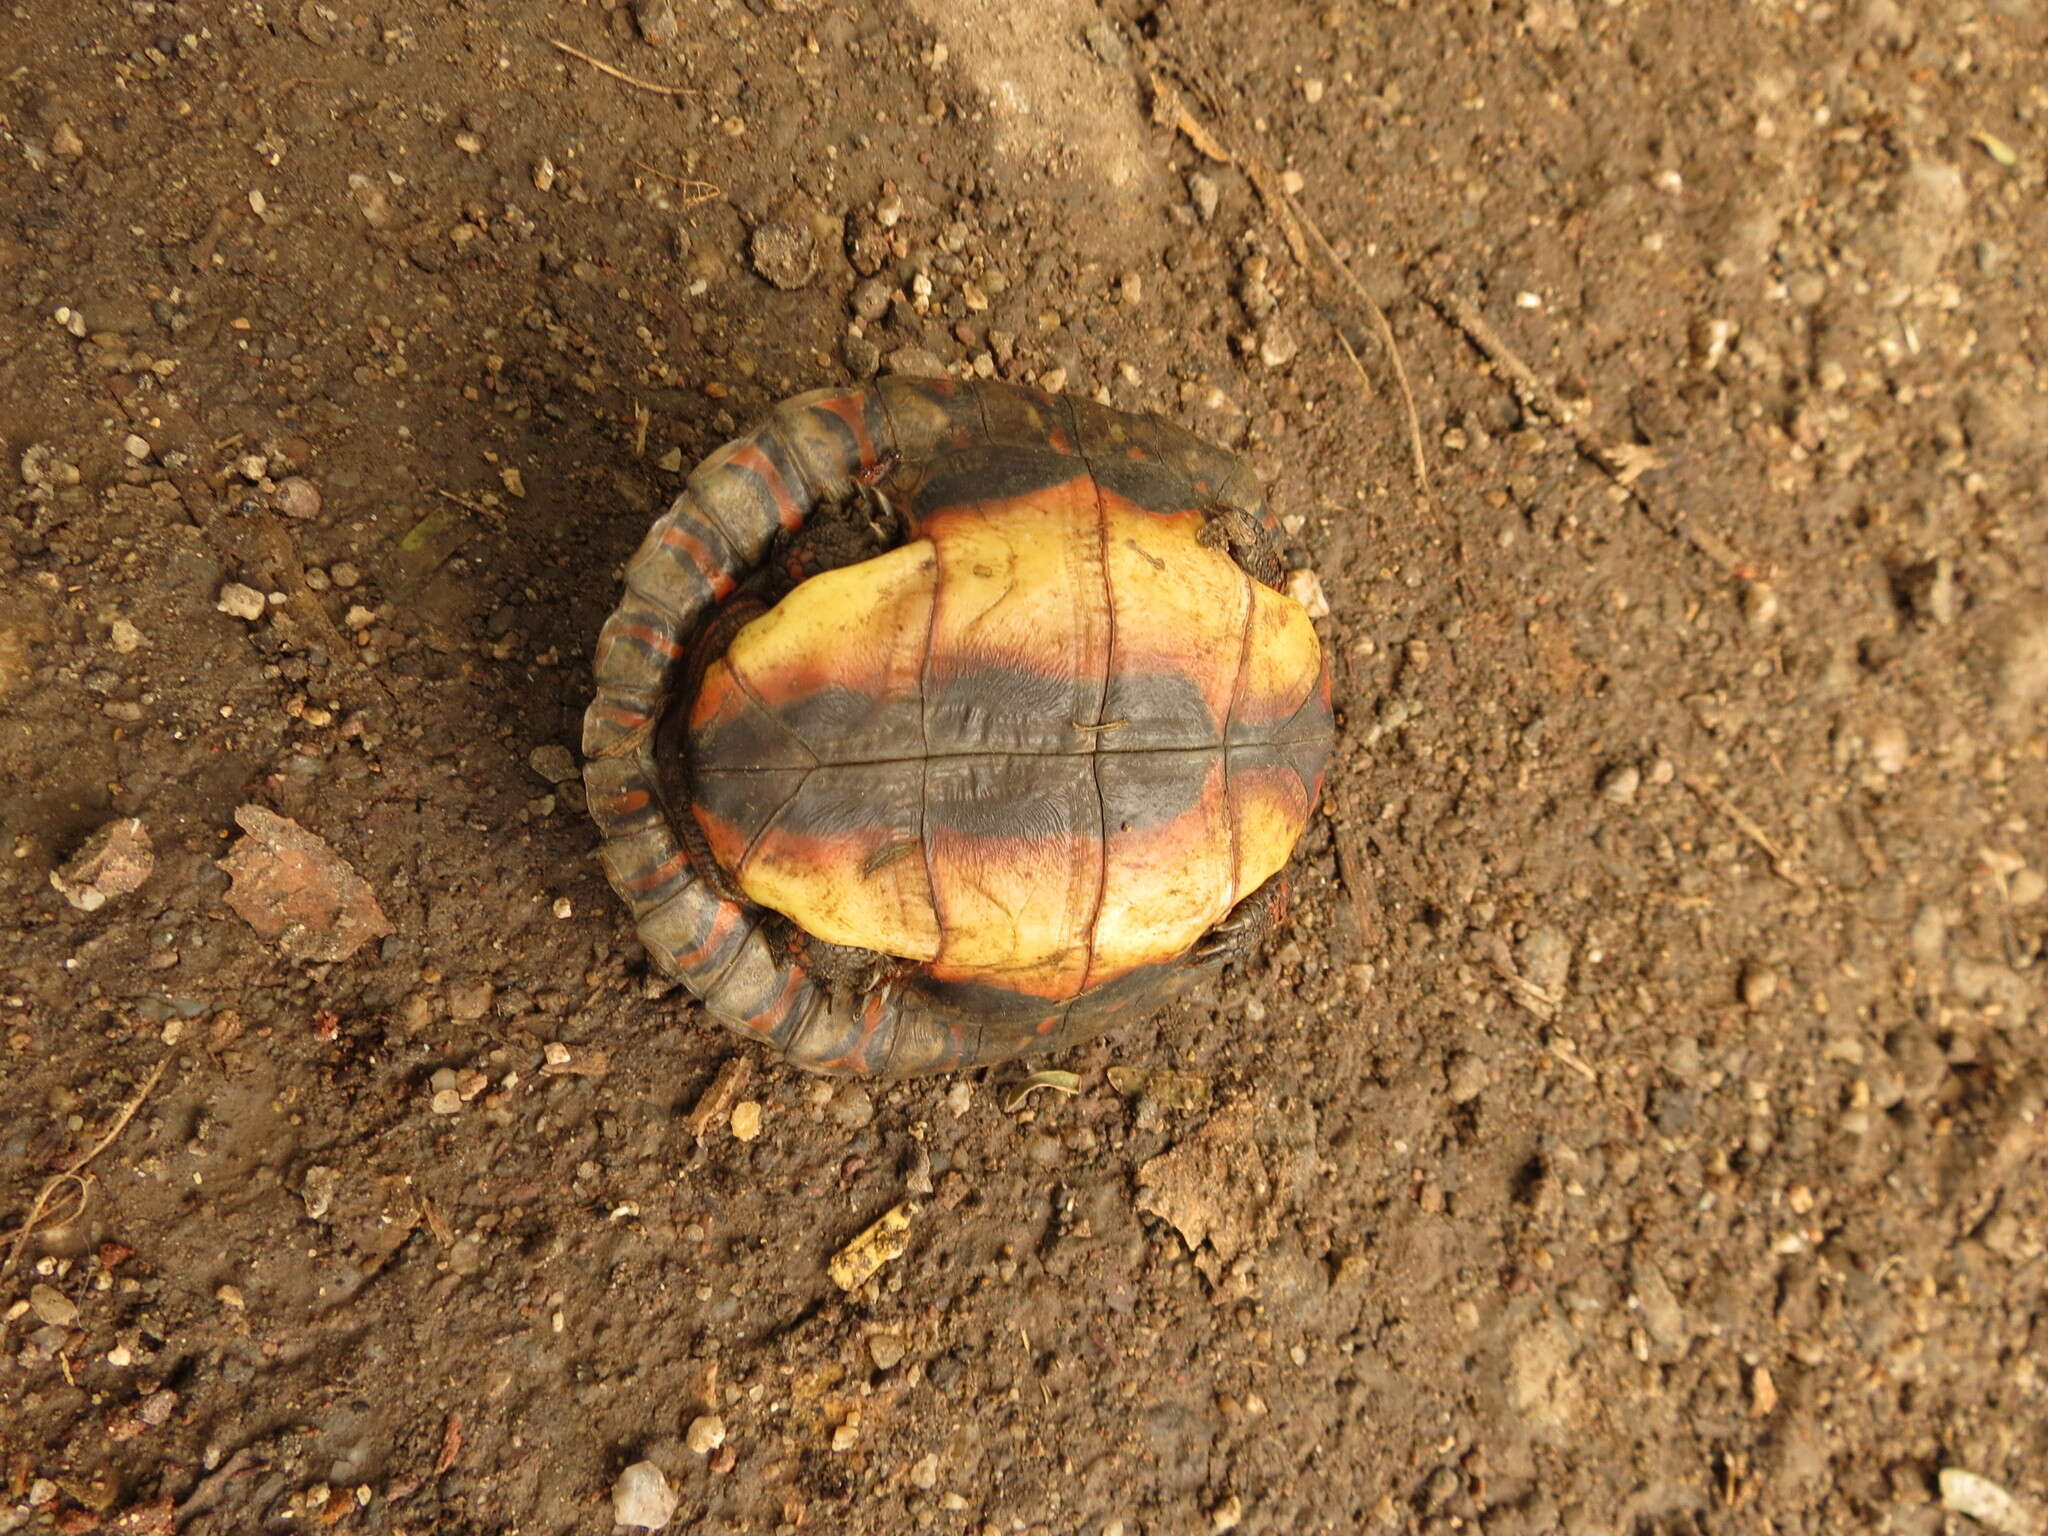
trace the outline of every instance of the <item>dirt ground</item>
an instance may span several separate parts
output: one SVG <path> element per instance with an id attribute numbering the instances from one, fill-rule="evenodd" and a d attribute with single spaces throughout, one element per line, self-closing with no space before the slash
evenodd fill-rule
<path id="1" fill-rule="evenodd" d="M 1159 5 L 1130 0 L 652 0 L 13 0 L 0 33 L 0 1232 L 0 1531 L 608 1532 L 623 1469 L 652 1462 L 676 1503 L 668 1530 L 1025 1533 L 2037 1532 L 2048 1504 L 2048 286 L 2048 7 L 2039 0 L 1369 0 Z M 840 1085 L 755 1060 L 742 1121 L 689 1118 L 724 1063 L 754 1054 L 653 979 L 600 872 L 573 765 L 593 643 L 626 556 L 691 464 L 784 395 L 878 370 L 992 374 L 1161 413 L 1246 454 L 1326 592 L 1343 742 L 1292 920 L 1257 966 L 1067 1060 L 1080 1091 L 1019 1094 L 1017 1069 L 898 1086 Z M 246 806 L 289 817 L 362 877 L 391 927 L 345 959 L 299 928 L 265 938 L 225 897 Z M 87 912 L 51 885 L 98 827 L 132 816 L 154 846 L 154 873 Z M 1274 209 L 1289 192 L 1391 319 L 1431 475 L 1417 490 L 1398 383 L 1365 305 Z M 1606 447 L 1636 499 L 1473 343 L 1475 314 Z M 907 1201 L 907 1249 L 849 1294 L 827 1276 L 835 1252 Z"/>

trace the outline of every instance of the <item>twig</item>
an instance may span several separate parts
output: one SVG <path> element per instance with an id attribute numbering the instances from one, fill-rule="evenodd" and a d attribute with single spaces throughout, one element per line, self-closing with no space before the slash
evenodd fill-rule
<path id="1" fill-rule="evenodd" d="M 1658 463 L 1649 451 L 1631 447 L 1616 448 L 1601 440 L 1489 323 L 1474 304 L 1444 282 L 1425 278 L 1422 285 L 1425 299 L 1455 329 L 1496 366 L 1525 408 L 1548 417 L 1566 430 L 1581 453 L 1611 476 L 1645 514 L 1666 531 L 1682 538 L 1732 577 L 1747 578 L 1754 574 L 1753 567 L 1717 536 L 1680 518 L 1669 517 L 1635 484 L 1640 475 Z"/>
<path id="2" fill-rule="evenodd" d="M 1312 245 L 1347 291 L 1366 308 L 1393 370 L 1403 402 L 1415 477 L 1424 497 L 1429 493 L 1429 480 L 1418 412 L 1400 353 L 1384 311 L 1331 246 L 1311 216 L 1298 205 L 1266 164 L 1218 138 L 1187 106 L 1177 90 L 1156 69 L 1148 71 L 1161 119 L 1170 120 L 1207 158 L 1239 165 L 1272 215 L 1297 262 L 1310 267 L 1309 249 Z M 1215 102 L 1206 103 L 1215 112 Z"/>
<path id="3" fill-rule="evenodd" d="M 678 96 L 702 94 L 698 90 L 649 82 L 630 75 L 582 51 L 556 39 L 547 39 L 552 47 L 591 66 L 606 75 L 635 88 L 666 96 Z"/>
<path id="4" fill-rule="evenodd" d="M 1345 335 L 1341 327 L 1334 327 L 1336 338 L 1358 377 L 1360 388 L 1367 398 L 1373 398 L 1377 392 L 1349 340 Z"/>
<path id="5" fill-rule="evenodd" d="M 489 518 L 495 515 L 492 508 L 464 495 L 436 487 L 436 494 L 472 513 Z"/>
<path id="6" fill-rule="evenodd" d="M 35 1199 L 28 1216 L 12 1235 L 12 1245 L 4 1262 L 0 1262 L 0 1277 L 11 1271 L 23 1247 L 46 1213 L 50 1201 L 67 1180 L 77 1183 L 81 1189 L 80 1214 L 89 1188 L 82 1175 L 85 1168 L 121 1134 L 161 1078 L 172 1058 L 167 1054 L 159 1060 L 134 1096 L 125 1105 L 100 1139 L 62 1171 L 47 1180 Z"/>
<path id="7" fill-rule="evenodd" d="M 692 194 L 684 203 L 684 207 L 693 207 L 716 200 L 724 195 L 722 189 L 717 184 L 701 180 L 680 177 L 638 160 L 629 158 L 628 163 L 639 169 L 666 181 Z"/>
<path id="8" fill-rule="evenodd" d="M 1811 878 L 1776 842 L 1761 826 L 1721 791 L 1694 775 L 1686 774 L 1681 777 L 1686 787 L 1723 815 L 1771 858 L 1774 873 L 1792 885 L 1803 888 L 1811 884 Z"/>
<path id="9" fill-rule="evenodd" d="M 1383 310 L 1332 247 L 1312 218 L 1283 191 L 1279 194 L 1284 204 L 1297 220 L 1312 244 L 1349 291 L 1365 306 L 1372 318 L 1380 341 L 1389 358 L 1403 402 L 1415 475 L 1420 489 L 1426 497 L 1429 491 L 1428 473 L 1418 412 L 1402 359 L 1388 320 Z"/>

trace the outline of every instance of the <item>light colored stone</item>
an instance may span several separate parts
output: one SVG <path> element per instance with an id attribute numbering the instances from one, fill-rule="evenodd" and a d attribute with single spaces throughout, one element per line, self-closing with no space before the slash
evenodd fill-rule
<path id="1" fill-rule="evenodd" d="M 218 610 L 249 622 L 260 619 L 266 611 L 267 603 L 262 593 L 242 583 L 231 582 L 224 585 L 219 592 L 216 606 Z"/>
<path id="2" fill-rule="evenodd" d="M 661 1470 L 652 1462 L 642 1461 L 627 1467 L 616 1480 L 612 1494 L 614 1524 L 635 1529 L 654 1530 L 666 1526 L 680 1501 Z"/>
<path id="3" fill-rule="evenodd" d="M 1287 574 L 1284 591 L 1305 609 L 1312 620 L 1329 617 L 1331 610 L 1318 574 L 1313 570 L 1305 567 L 1291 571 Z"/>
<path id="4" fill-rule="evenodd" d="M 725 1444 L 727 1432 L 723 1419 L 714 1413 L 695 1417 L 686 1428 L 685 1444 L 692 1454 L 703 1456 L 715 1451 Z"/>

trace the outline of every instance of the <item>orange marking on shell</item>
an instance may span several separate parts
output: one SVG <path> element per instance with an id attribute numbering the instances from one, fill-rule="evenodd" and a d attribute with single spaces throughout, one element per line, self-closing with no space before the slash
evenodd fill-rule
<path id="1" fill-rule="evenodd" d="M 614 816 L 629 816 L 644 810 L 650 802 L 651 796 L 646 789 L 626 789 L 614 796 L 611 801 L 611 811 Z"/>
<path id="2" fill-rule="evenodd" d="M 728 821 L 712 814 L 700 804 L 692 804 L 690 812 L 702 830 L 713 858 L 729 873 L 734 871 L 747 850 L 749 839 Z"/>
<path id="3" fill-rule="evenodd" d="M 1055 428 L 1048 435 L 1048 444 L 1054 452 L 1064 456 L 1073 456 L 1075 451 L 1070 438 L 1064 429 Z"/>
<path id="4" fill-rule="evenodd" d="M 829 412 L 845 422 L 855 439 L 859 464 L 862 469 L 872 469 L 880 460 L 868 430 L 861 394 L 817 402 L 817 408 Z"/>
<path id="5" fill-rule="evenodd" d="M 651 717 L 647 712 L 619 705 L 600 702 L 595 707 L 600 719 L 625 730 L 635 730 L 647 723 Z"/>
<path id="6" fill-rule="evenodd" d="M 776 505 L 780 524 L 786 530 L 793 531 L 802 525 L 805 513 L 792 496 L 780 472 L 756 442 L 743 442 L 727 463 L 754 474 L 768 490 Z"/>
<path id="7" fill-rule="evenodd" d="M 716 599 L 723 599 L 735 588 L 732 575 L 705 544 L 681 525 L 674 525 L 663 532 L 662 541 L 665 546 L 682 550 L 705 577 Z"/>

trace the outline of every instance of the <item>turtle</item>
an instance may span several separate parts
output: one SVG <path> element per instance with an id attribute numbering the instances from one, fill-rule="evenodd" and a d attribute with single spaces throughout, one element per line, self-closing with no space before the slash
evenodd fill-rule
<path id="1" fill-rule="evenodd" d="M 588 806 L 602 835 L 600 858 L 653 961 L 724 1023 L 812 1071 L 893 1079 L 976 1067 L 1075 1044 L 1158 1009 L 1184 987 L 1255 947 L 1283 901 L 1285 867 L 1316 808 L 1335 736 L 1329 667 L 1308 612 L 1284 591 L 1276 525 L 1246 464 L 1166 420 L 996 381 L 885 377 L 864 387 L 799 394 L 700 463 L 625 565 L 623 597 L 599 635 L 582 741 Z"/>

